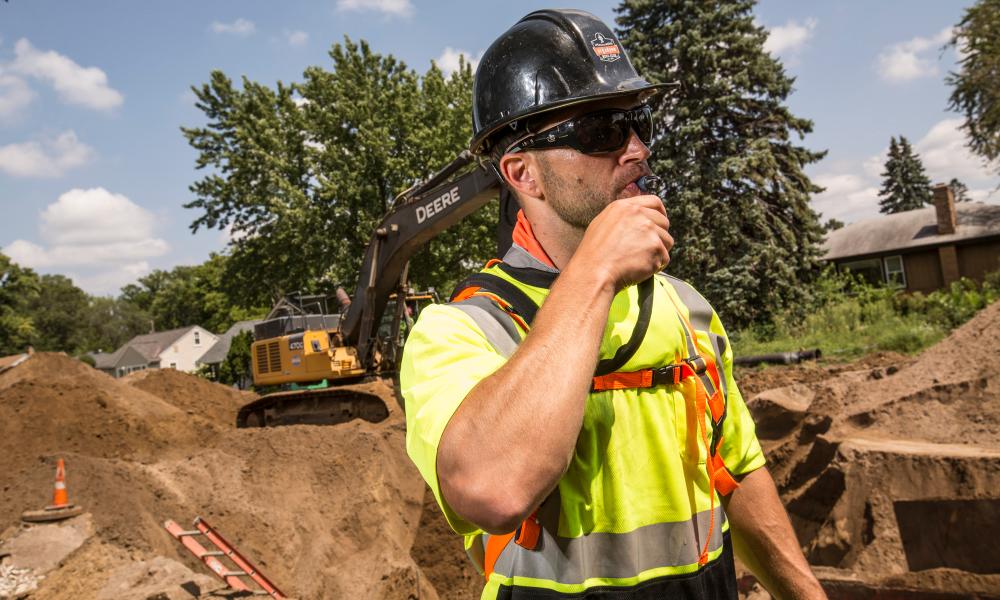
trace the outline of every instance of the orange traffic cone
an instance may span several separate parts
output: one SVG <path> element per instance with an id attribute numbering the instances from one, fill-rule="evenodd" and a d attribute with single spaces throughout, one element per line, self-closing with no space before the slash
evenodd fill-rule
<path id="1" fill-rule="evenodd" d="M 68 493 L 65 481 L 65 466 L 64 459 L 58 458 L 57 462 L 52 505 L 46 507 L 47 510 L 51 510 L 65 508 L 71 506 L 68 497 Z"/>
<path id="2" fill-rule="evenodd" d="M 65 464 L 64 459 L 59 458 L 57 462 L 52 505 L 46 506 L 43 510 L 31 511 L 25 511 L 21 516 L 22 520 L 29 522 L 37 522 L 56 521 L 72 517 L 82 513 L 82 508 L 69 502 L 68 493 L 66 485 Z"/>

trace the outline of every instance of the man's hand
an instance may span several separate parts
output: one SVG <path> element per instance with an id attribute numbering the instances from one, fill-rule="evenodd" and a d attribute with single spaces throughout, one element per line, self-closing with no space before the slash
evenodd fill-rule
<path id="1" fill-rule="evenodd" d="M 675 242 L 669 233 L 669 221 L 661 199 L 654 195 L 644 195 L 613 201 L 590 224 L 579 247 L 570 262 L 583 265 L 603 275 L 616 292 L 629 285 L 643 281 L 663 269 L 670 262 L 669 252 Z"/>

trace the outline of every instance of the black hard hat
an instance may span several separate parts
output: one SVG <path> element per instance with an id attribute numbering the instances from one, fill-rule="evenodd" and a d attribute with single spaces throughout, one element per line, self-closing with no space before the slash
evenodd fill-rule
<path id="1" fill-rule="evenodd" d="M 674 84 L 653 84 L 640 77 L 612 31 L 597 17 L 583 10 L 538 10 L 527 15 L 495 41 L 485 52 L 477 68 L 474 83 L 472 154 L 483 154 L 490 151 L 490 139 L 504 128 L 517 130 L 519 120 L 570 105 L 601 99 L 630 95 L 647 96 Z"/>

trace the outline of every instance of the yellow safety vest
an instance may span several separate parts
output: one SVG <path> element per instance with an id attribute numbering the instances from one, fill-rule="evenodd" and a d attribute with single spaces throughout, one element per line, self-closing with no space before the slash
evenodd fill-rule
<path id="1" fill-rule="evenodd" d="M 436 473 L 436 449 L 445 425 L 470 388 L 505 362 L 531 327 L 523 297 L 541 306 L 557 273 L 515 245 L 502 262 L 491 263 L 452 304 L 426 309 L 407 341 L 400 378 L 407 407 L 407 448 L 454 529 L 466 536 L 466 549 L 479 568 L 488 572 L 482 598 L 643 597 L 736 597 L 728 524 L 715 495 L 725 474 L 744 474 L 763 465 L 764 459 L 753 431 L 753 424 L 731 376 L 731 355 L 721 323 L 706 301 L 686 283 L 664 275 L 622 291 L 614 298 L 601 347 L 601 367 L 613 369 L 594 378 L 573 460 L 554 492 L 523 527 L 538 526 L 533 535 L 518 532 L 528 543 L 512 543 L 509 536 L 489 536 L 454 513 L 441 496 Z M 698 409 L 699 385 L 721 400 L 721 417 L 704 393 Z M 503 281 L 499 286 L 479 285 L 486 281 Z"/>

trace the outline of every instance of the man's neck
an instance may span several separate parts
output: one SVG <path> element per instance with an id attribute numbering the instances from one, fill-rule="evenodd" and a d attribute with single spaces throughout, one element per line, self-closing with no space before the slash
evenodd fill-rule
<path id="1" fill-rule="evenodd" d="M 585 230 L 571 226 L 553 214 L 543 214 L 535 215 L 531 222 L 531 230 L 539 244 L 558 270 L 563 271 L 582 241 Z"/>

